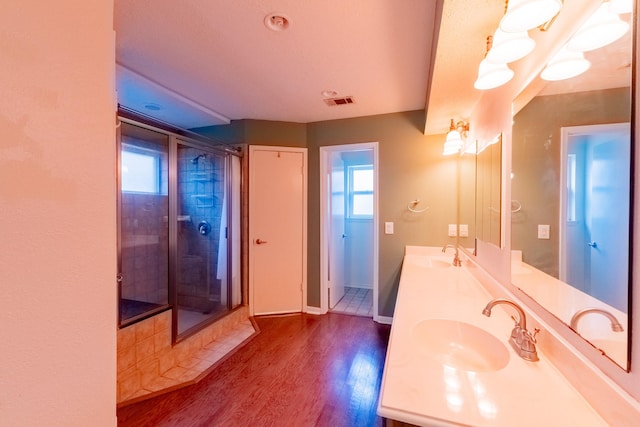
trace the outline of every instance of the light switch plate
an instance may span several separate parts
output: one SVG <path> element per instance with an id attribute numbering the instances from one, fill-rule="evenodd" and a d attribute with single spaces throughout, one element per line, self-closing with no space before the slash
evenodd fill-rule
<path id="1" fill-rule="evenodd" d="M 538 239 L 549 239 L 550 237 L 550 225 L 540 224 L 538 226 Z"/>
<path id="2" fill-rule="evenodd" d="M 457 225 L 455 224 L 448 224 L 448 236 L 451 237 L 455 237 L 457 234 Z"/>
<path id="3" fill-rule="evenodd" d="M 392 222 L 385 222 L 385 234 L 394 234 L 394 223 Z"/>
<path id="4" fill-rule="evenodd" d="M 463 237 L 468 237 L 469 235 L 469 233 L 468 224 L 460 224 L 459 227 L 460 236 Z"/>

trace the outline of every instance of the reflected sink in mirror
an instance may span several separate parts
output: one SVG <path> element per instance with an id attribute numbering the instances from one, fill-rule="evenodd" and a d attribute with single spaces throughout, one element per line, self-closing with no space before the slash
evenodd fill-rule
<path id="1" fill-rule="evenodd" d="M 452 262 L 453 258 L 449 259 L 445 259 L 434 257 L 427 256 L 423 257 L 418 257 L 412 258 L 411 262 L 416 265 L 421 267 L 428 268 L 445 268 L 452 267 Z"/>
<path id="2" fill-rule="evenodd" d="M 442 364 L 450 367 L 466 371 L 481 372 L 497 371 L 505 367 L 509 361 L 509 351 L 505 344 L 491 334 L 482 329 L 467 323 L 453 320 L 439 319 L 428 319 L 419 323 L 413 328 L 412 335 L 421 353 Z"/>

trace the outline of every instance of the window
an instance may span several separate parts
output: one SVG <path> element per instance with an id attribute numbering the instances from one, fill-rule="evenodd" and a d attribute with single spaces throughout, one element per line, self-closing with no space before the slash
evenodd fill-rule
<path id="1" fill-rule="evenodd" d="M 161 194 L 161 188 L 160 184 L 161 180 L 161 164 L 160 153 L 150 150 L 143 149 L 129 145 L 123 143 L 121 157 L 121 162 L 122 192 L 128 192 L 157 194 Z"/>
<path id="2" fill-rule="evenodd" d="M 348 166 L 348 173 L 349 197 L 349 203 L 348 216 L 351 218 L 373 218 L 373 165 L 360 165 L 358 166 Z"/>

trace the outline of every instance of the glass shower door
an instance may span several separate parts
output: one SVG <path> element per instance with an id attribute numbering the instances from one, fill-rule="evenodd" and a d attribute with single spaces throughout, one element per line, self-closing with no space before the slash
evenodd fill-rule
<path id="1" fill-rule="evenodd" d="M 120 168 L 119 180 L 118 226 L 119 236 L 118 243 L 119 285 L 119 324 L 123 326 L 167 308 L 169 303 L 168 268 L 168 218 L 169 212 L 168 189 L 169 137 L 164 134 L 122 122 L 119 150 Z"/>
<path id="2" fill-rule="evenodd" d="M 228 250 L 228 217 L 227 186 L 228 155 L 201 148 L 178 143 L 177 148 L 177 179 L 176 254 L 176 279 L 175 283 L 177 336 L 223 315 L 229 311 Z"/>

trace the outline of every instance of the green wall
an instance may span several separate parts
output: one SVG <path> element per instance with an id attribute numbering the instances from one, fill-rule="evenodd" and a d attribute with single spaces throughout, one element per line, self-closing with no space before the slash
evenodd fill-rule
<path id="1" fill-rule="evenodd" d="M 447 237 L 447 224 L 456 222 L 456 196 L 457 158 L 453 156 L 445 157 L 441 154 L 445 135 L 429 136 L 424 135 L 424 110 L 416 111 L 320 122 L 306 124 L 250 120 L 234 121 L 231 125 L 202 129 L 198 132 L 228 143 L 307 147 L 309 163 L 308 215 L 308 306 L 320 307 L 320 218 L 319 147 L 326 146 L 370 142 L 379 142 L 379 199 L 380 221 L 377 225 L 379 232 L 379 316 L 393 316 L 404 249 L 406 245 L 440 246 L 455 242 L 455 238 Z M 415 199 L 422 199 L 421 208 L 429 206 L 430 210 L 421 214 L 410 213 L 407 209 L 408 202 Z M 387 221 L 395 222 L 395 234 L 385 236 L 383 223 Z M 473 246 L 473 239 L 461 239 L 461 245 Z"/>

